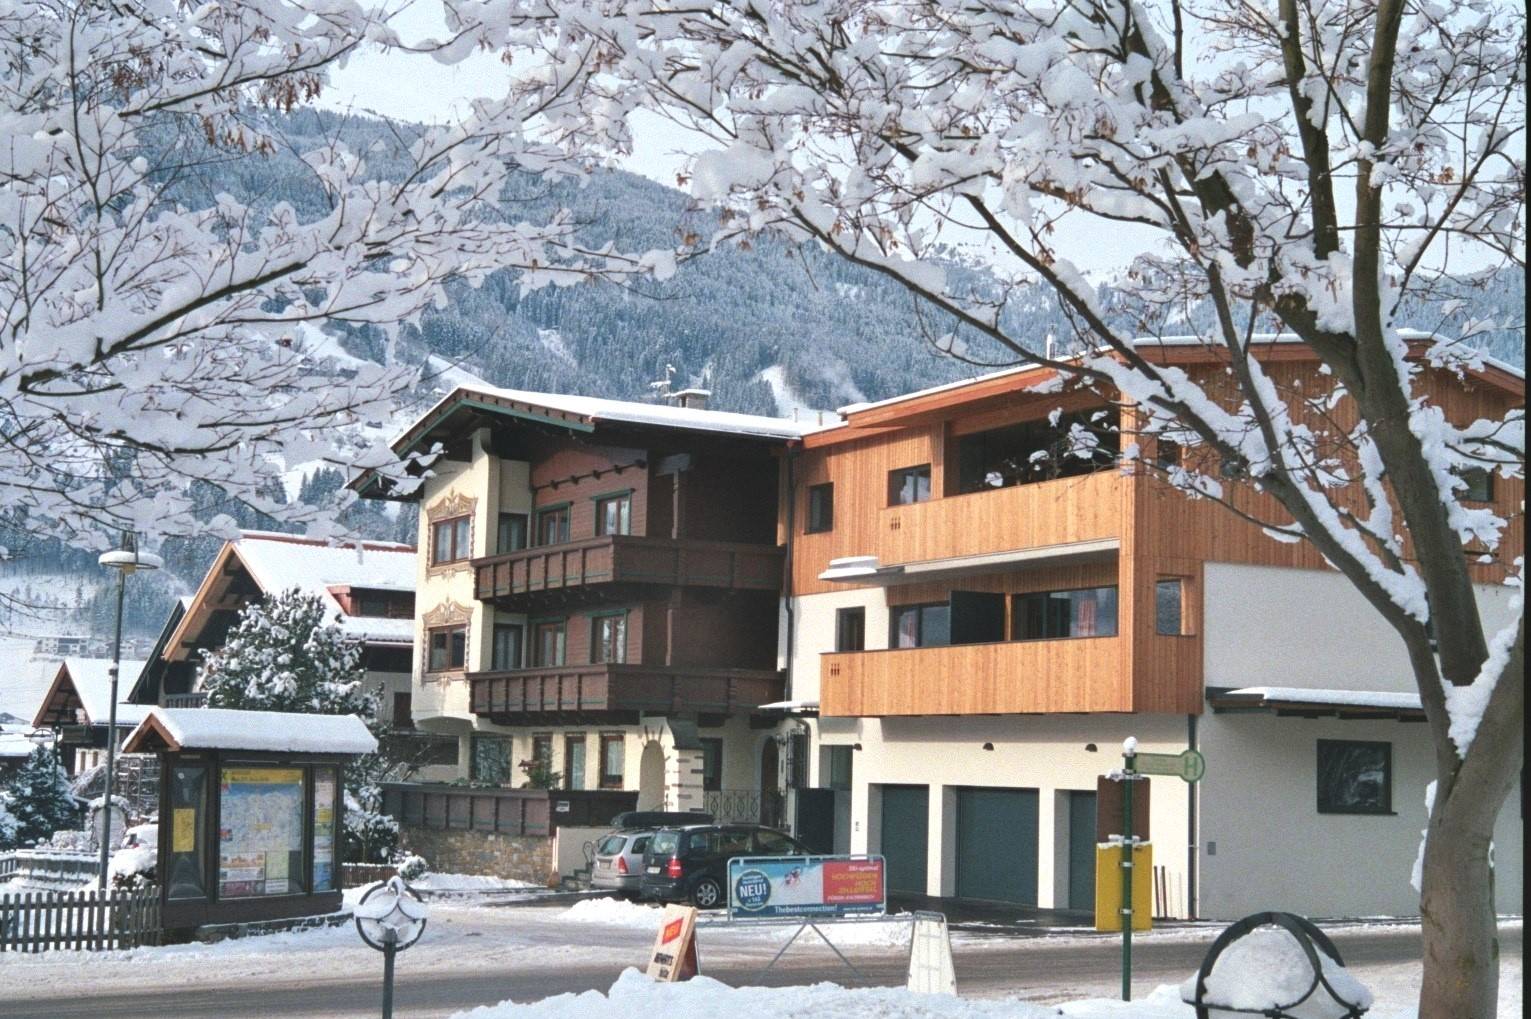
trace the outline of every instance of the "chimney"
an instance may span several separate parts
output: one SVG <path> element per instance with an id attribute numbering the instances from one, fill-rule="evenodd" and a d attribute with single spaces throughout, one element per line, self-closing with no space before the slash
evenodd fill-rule
<path id="1" fill-rule="evenodd" d="M 712 391 L 699 388 L 690 388 L 669 394 L 669 398 L 679 407 L 687 409 L 706 409 L 707 403 Z"/>

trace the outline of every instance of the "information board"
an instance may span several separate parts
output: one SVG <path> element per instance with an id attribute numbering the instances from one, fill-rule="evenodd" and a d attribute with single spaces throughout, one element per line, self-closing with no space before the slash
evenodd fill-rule
<path id="1" fill-rule="evenodd" d="M 293 894 L 303 890 L 299 869 L 303 855 L 304 818 L 304 785 L 302 768 L 241 767 L 221 769 L 219 815 L 220 897 L 234 897 Z"/>
<path id="2" fill-rule="evenodd" d="M 829 856 L 748 857 L 729 860 L 728 894 L 730 919 L 748 919 L 794 917 L 830 917 L 850 915 L 880 915 L 886 912 L 885 860 L 879 855 L 833 855 Z"/>

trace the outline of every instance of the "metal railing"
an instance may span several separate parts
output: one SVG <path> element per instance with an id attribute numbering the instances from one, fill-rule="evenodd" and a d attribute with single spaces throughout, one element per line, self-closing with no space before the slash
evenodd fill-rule
<path id="1" fill-rule="evenodd" d="M 166 708 L 202 708 L 207 706 L 207 696 L 205 692 L 198 691 L 189 693 L 171 694 L 166 694 L 164 698 Z"/>

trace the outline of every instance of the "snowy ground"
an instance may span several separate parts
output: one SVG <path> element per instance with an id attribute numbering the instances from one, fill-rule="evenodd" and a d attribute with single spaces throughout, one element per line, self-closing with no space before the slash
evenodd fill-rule
<path id="1" fill-rule="evenodd" d="M 672 1019 L 739 1014 L 839 1019 L 868 1014 L 899 1019 L 981 1019 L 1054 1014 L 1049 1005 L 1076 1019 L 1193 1019 L 1175 988 L 1147 997 L 1153 979 L 1139 984 L 1141 1000 L 1126 1008 L 1111 1000 L 1117 991 L 1111 944 L 1087 935 L 1001 937 L 957 931 L 952 935 L 962 1002 L 921 998 L 900 990 L 832 987 L 731 989 L 708 979 L 680 987 L 633 986 L 633 976 L 619 979 L 615 1003 L 600 991 L 555 996 L 531 1005 L 507 1005 L 461 1013 L 477 1019 L 600 1019 L 652 1012 Z M 48 1014 L 47 999 L 65 1000 L 78 993 L 84 975 L 94 992 L 136 997 L 191 983 L 252 990 L 298 983 L 319 986 L 376 972 L 379 960 L 348 925 L 223 942 L 101 953 L 60 952 L 6 957 L 0 967 L 0 1015 Z M 583 985 L 608 988 L 618 965 L 641 965 L 651 947 L 659 911 L 656 907 L 600 898 L 569 905 L 494 907 L 467 900 L 432 901 L 426 936 L 400 960 L 401 979 L 440 984 L 501 971 L 515 977 L 476 998 L 488 1004 L 515 987 L 536 987 L 538 975 L 610 967 L 608 976 Z M 794 931 L 791 927 L 731 925 L 707 916 L 698 927 L 704 971 L 754 973 Z M 910 926 L 900 923 L 834 924 L 828 932 L 856 961 L 882 962 L 887 980 L 897 979 Z M 1355 965 L 1353 972 L 1376 996 L 1372 1019 L 1406 1019 L 1421 979 L 1417 962 Z M 1155 946 L 1180 947 L 1187 958 L 1197 958 L 1219 929 L 1211 926 L 1158 930 L 1135 939 L 1146 961 Z M 1501 1016 L 1521 1015 L 1520 920 L 1502 925 L 1517 934 L 1517 948 L 1503 964 Z M 801 982 L 839 978 L 838 962 L 808 933 L 787 957 L 824 962 Z M 36 1003 L 32 1013 L 8 1013 L 2 1003 L 11 995 Z M 989 974 L 988 983 L 962 983 L 964 971 Z M 468 996 L 455 1008 L 423 1013 L 443 1017 L 476 1000 Z M 1195 969 L 1191 963 L 1170 978 L 1178 983 Z M 1081 968 L 1077 962 L 1086 956 L 1102 964 Z M 514 992 L 521 998 L 546 998 L 552 989 L 533 995 Z M 754 982 L 741 974 L 732 983 Z M 556 989 L 582 986 L 567 981 Z M 460 879 L 442 875 L 444 885 Z"/>

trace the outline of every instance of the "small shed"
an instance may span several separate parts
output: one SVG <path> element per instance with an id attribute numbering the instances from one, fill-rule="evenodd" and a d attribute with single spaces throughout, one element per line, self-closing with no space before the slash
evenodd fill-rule
<path id="1" fill-rule="evenodd" d="M 124 752 L 160 754 L 161 775 L 157 872 L 161 889 L 163 925 L 167 930 L 185 930 L 207 925 L 257 922 L 331 913 L 340 908 L 339 856 L 344 804 L 343 767 L 353 757 L 376 751 L 377 742 L 359 717 L 216 709 L 153 707 L 127 740 Z"/>

